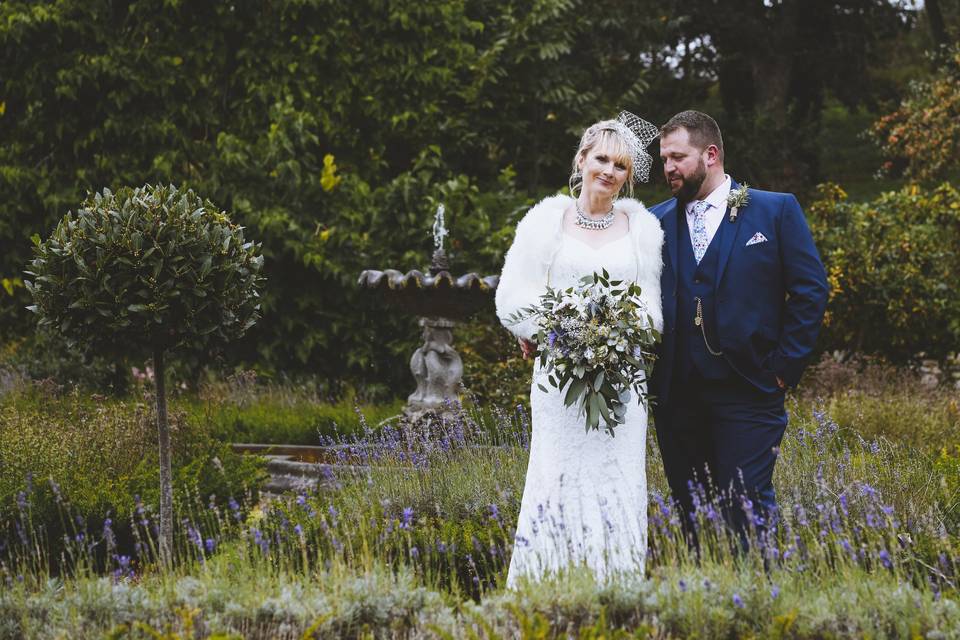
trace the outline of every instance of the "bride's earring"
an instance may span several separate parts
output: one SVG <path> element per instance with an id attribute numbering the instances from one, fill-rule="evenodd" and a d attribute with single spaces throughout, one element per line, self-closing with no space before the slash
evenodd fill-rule
<path id="1" fill-rule="evenodd" d="M 578 170 L 573 174 L 571 175 L 568 181 L 568 186 L 571 197 L 576 198 L 580 195 L 578 190 L 582 185 L 582 174 L 580 170 Z"/>

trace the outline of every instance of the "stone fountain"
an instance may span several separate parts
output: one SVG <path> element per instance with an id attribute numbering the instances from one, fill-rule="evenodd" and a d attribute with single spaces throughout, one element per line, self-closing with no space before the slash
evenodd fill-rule
<path id="1" fill-rule="evenodd" d="M 445 209 L 441 203 L 436 211 L 433 228 L 434 251 L 428 274 L 414 269 L 405 273 L 392 269 L 380 270 L 367 269 L 360 274 L 359 285 L 366 289 L 378 292 L 387 303 L 406 313 L 418 316 L 424 342 L 413 354 L 410 365 L 417 387 L 409 397 L 403 413 L 414 422 L 429 414 L 447 414 L 445 399 L 456 398 L 463 371 L 461 358 L 453 347 L 453 327 L 491 302 L 499 280 L 496 275 L 482 277 L 475 273 L 454 277 L 450 271 L 449 261 L 443 247 L 448 232 L 444 220 Z"/>

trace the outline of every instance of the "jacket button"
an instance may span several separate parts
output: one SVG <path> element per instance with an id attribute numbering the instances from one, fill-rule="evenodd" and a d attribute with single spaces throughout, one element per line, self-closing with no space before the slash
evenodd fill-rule
<path id="1" fill-rule="evenodd" d="M 701 284 L 702 280 L 700 277 L 695 277 L 694 282 L 696 284 Z"/>

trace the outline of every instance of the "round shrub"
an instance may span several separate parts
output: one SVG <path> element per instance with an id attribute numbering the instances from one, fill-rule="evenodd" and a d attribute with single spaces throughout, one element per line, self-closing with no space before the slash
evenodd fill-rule
<path id="1" fill-rule="evenodd" d="M 173 186 L 148 186 L 107 190 L 87 198 L 75 214 L 68 213 L 45 242 L 35 236 L 35 256 L 27 273 L 33 278 L 25 283 L 35 300 L 30 309 L 38 314 L 40 326 L 58 329 L 71 344 L 101 352 L 143 351 L 150 357 L 157 351 L 181 347 L 199 349 L 240 336 L 258 320 L 262 259 L 255 244 L 244 240 L 243 228 L 231 223 L 224 211 L 190 191 L 181 191 Z"/>

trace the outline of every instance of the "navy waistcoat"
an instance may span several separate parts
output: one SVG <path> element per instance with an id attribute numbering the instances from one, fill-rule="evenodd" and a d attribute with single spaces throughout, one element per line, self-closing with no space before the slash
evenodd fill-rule
<path id="1" fill-rule="evenodd" d="M 696 297 L 701 300 L 706 337 L 714 351 L 719 350 L 715 319 L 715 295 L 721 238 L 728 225 L 720 225 L 700 263 L 696 263 L 684 208 L 678 207 L 677 311 L 675 377 L 685 381 L 694 370 L 707 379 L 725 379 L 734 373 L 725 357 L 712 355 L 707 349 L 701 327 L 695 325 L 696 307 Z"/>

